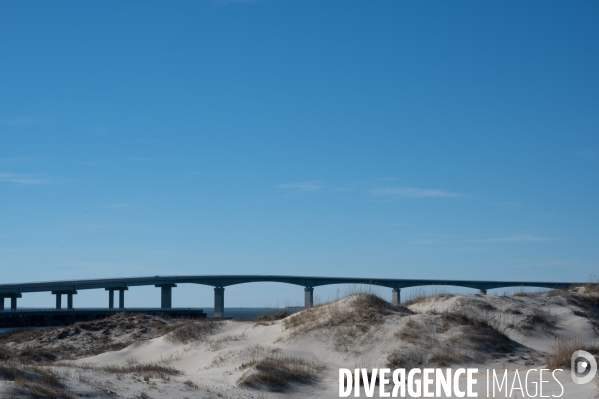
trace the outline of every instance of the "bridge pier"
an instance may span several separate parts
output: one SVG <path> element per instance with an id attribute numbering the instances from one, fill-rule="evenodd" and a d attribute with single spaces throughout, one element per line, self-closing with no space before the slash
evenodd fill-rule
<path id="1" fill-rule="evenodd" d="M 125 308 L 124 301 L 125 294 L 125 290 L 128 290 L 128 288 L 119 288 L 119 307 L 120 309 L 124 309 Z"/>
<path id="2" fill-rule="evenodd" d="M 11 310 L 16 310 L 16 298 L 21 298 L 23 294 L 3 294 L 5 295 L 0 295 L 0 311 L 4 311 L 5 309 L 5 299 L 7 298 L 11 298 Z"/>
<path id="3" fill-rule="evenodd" d="M 69 309 L 73 309 L 73 295 L 78 293 L 77 292 L 76 290 L 66 290 L 64 291 L 52 291 L 52 294 L 56 295 L 56 309 L 60 311 L 61 307 L 62 303 L 61 304 L 63 294 L 67 295 L 67 308 Z"/>
<path id="4" fill-rule="evenodd" d="M 172 307 L 172 288 L 178 286 L 175 284 L 163 284 L 159 285 L 155 285 L 155 287 L 160 287 L 161 289 L 161 308 L 164 309 L 171 309 Z"/>
<path id="5" fill-rule="evenodd" d="M 401 289 L 397 288 L 393 288 L 392 291 L 392 304 L 397 305 L 401 304 L 400 303 L 401 297 L 400 293 Z"/>
<path id="6" fill-rule="evenodd" d="M 305 308 L 308 308 L 313 306 L 313 294 L 314 288 L 312 287 L 306 287 L 304 288 L 305 294 Z"/>
<path id="7" fill-rule="evenodd" d="M 484 295 L 488 294 L 487 293 L 487 290 L 485 289 L 479 289 L 480 293 Z"/>
<path id="8" fill-rule="evenodd" d="M 128 288 L 126 287 L 110 287 L 104 289 L 109 292 L 109 309 L 114 309 L 114 291 L 119 291 L 119 308 L 124 309 L 124 291 L 128 290 Z"/>
<path id="9" fill-rule="evenodd" d="M 11 309 L 12 311 L 16 311 L 17 309 L 17 298 L 21 298 L 22 296 L 22 294 L 14 294 L 9 296 L 11 299 Z"/>
<path id="10" fill-rule="evenodd" d="M 215 287 L 214 289 L 215 293 L 214 302 L 214 317 L 223 317 L 224 315 L 224 292 L 225 288 L 223 287 Z"/>
<path id="11" fill-rule="evenodd" d="M 112 289 L 106 289 L 109 293 L 109 309 L 113 309 L 114 307 L 114 290 Z"/>
<path id="12" fill-rule="evenodd" d="M 4 295 L 0 295 L 0 310 L 3 311 L 5 310 L 5 301 L 6 297 L 11 299 L 10 310 L 15 311 L 13 310 L 17 310 L 17 298 L 21 298 L 23 294 L 2 294 Z"/>

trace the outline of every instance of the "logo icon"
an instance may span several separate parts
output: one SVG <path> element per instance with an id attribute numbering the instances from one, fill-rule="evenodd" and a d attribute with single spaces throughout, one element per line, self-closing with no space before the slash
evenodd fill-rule
<path id="1" fill-rule="evenodd" d="M 571 376 L 574 383 L 579 384 L 585 384 L 591 381 L 595 376 L 597 372 L 597 363 L 593 355 L 583 350 L 579 350 L 574 352 L 571 358 Z"/>

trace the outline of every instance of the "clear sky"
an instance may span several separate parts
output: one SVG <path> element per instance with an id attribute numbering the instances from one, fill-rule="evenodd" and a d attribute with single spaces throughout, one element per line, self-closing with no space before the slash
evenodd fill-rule
<path id="1" fill-rule="evenodd" d="M 584 281 L 599 270 L 599 1 L 496 1 L 474 2 L 273 0 L 169 1 L 6 1 L 0 2 L 0 268 L 1 282 L 175 274 L 275 274 L 377 277 Z M 292 305 L 303 299 L 303 288 L 281 284 L 250 284 L 226 288 L 226 306 Z M 210 286 L 181 286 L 173 291 L 174 306 L 213 306 Z M 132 288 L 127 305 L 159 305 L 158 288 Z M 79 292 L 75 305 L 106 305 L 106 292 Z M 23 306 L 53 306 L 48 293 L 23 296 Z M 325 297 L 341 287 L 317 288 L 315 294 Z"/>

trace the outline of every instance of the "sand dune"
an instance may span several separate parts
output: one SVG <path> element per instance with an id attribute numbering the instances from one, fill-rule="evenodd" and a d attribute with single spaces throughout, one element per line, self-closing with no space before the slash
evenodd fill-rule
<path id="1" fill-rule="evenodd" d="M 339 368 L 471 367 L 480 369 L 477 378 L 484 380 L 487 369 L 509 369 L 510 380 L 517 369 L 521 372 L 545 366 L 557 341 L 577 340 L 591 345 L 597 337 L 598 326 L 597 319 L 599 299 L 595 293 L 584 293 L 579 290 L 507 296 L 481 295 L 466 296 L 443 294 L 415 300 L 403 306 L 394 306 L 371 294 L 358 294 L 296 313 L 279 320 L 205 322 L 188 322 L 163 330 L 164 335 L 144 338 L 138 331 L 136 340 L 129 336 L 124 341 L 133 343 L 124 348 L 70 360 L 59 359 L 46 366 L 63 378 L 65 387 L 76 396 L 101 397 L 201 398 L 206 397 L 241 398 L 338 398 Z M 567 398 L 594 398 L 597 391 L 596 384 L 575 385 L 565 371 L 560 376 Z M 559 394 L 561 389 L 557 383 L 549 383 L 545 395 Z M 90 341 L 73 339 L 69 345 L 88 346 Z M 7 392 L 15 384 L 5 380 L 0 387 Z M 46 335 L 38 341 L 51 348 L 51 339 Z M 479 397 L 486 397 L 486 384 L 481 384 Z M 2 345 L 15 350 L 19 344 Z M 83 353 L 82 347 L 73 351 Z"/>

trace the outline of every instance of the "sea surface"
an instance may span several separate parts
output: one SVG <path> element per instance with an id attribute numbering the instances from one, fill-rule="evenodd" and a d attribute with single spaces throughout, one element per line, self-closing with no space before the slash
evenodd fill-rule
<path id="1" fill-rule="evenodd" d="M 278 308 L 229 308 L 225 307 L 224 316 L 228 317 L 243 318 L 251 318 L 263 314 L 274 313 L 284 311 L 286 310 L 292 313 L 304 308 L 300 307 Z M 202 308 L 205 313 L 209 316 L 214 316 L 214 308 Z"/>

